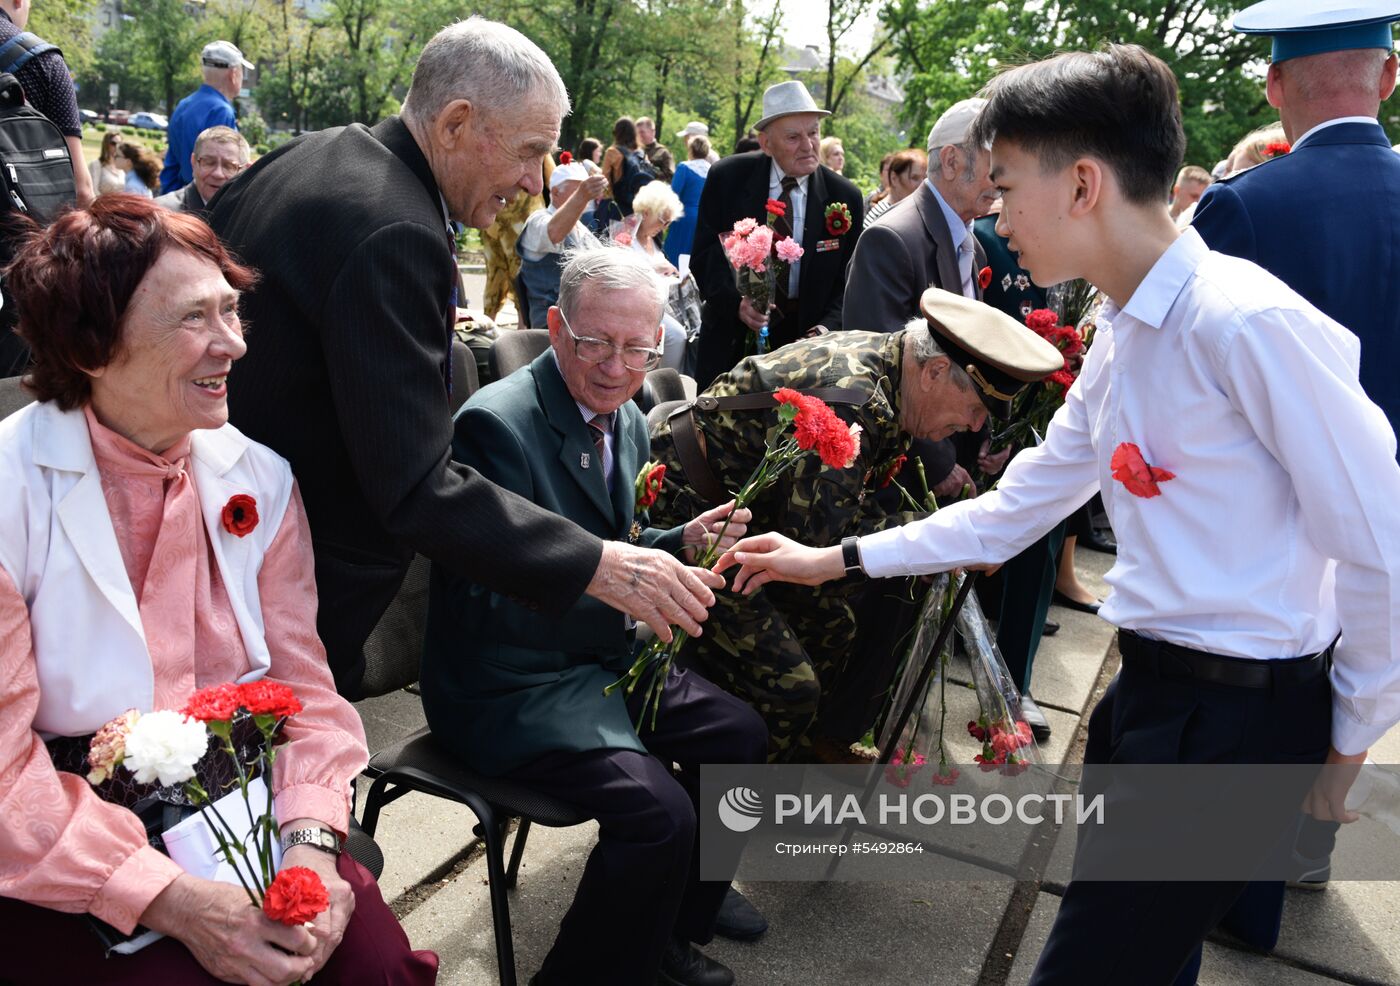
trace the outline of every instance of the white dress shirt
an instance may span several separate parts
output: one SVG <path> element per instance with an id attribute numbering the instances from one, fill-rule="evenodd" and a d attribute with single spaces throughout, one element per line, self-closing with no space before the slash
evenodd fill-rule
<path id="1" fill-rule="evenodd" d="M 806 192 L 809 176 L 797 177 L 797 184 L 791 193 L 791 224 L 793 231 L 793 238 L 798 244 L 802 243 L 805 228 Z M 769 197 L 776 200 L 781 197 L 782 190 L 781 183 L 785 174 L 774 159 L 770 167 L 770 182 Z M 801 260 L 790 263 L 788 281 L 788 297 L 793 298 L 799 296 L 799 284 Z"/>
<path id="2" fill-rule="evenodd" d="M 956 260 L 961 280 L 961 290 L 965 297 L 976 298 L 972 277 L 974 232 L 971 223 L 965 223 L 955 210 L 950 207 L 931 180 L 926 179 L 926 183 L 939 206 L 949 230 L 950 237 L 957 254 Z"/>
<path id="3" fill-rule="evenodd" d="M 995 491 L 941 510 L 925 520 L 860 539 L 865 571 L 882 578 L 1010 559 L 1100 490 L 1120 547 L 1107 581 L 1112 589 L 1099 615 L 1119 627 L 1198 650 L 1255 659 L 1296 657 L 1322 651 L 1342 632 L 1335 655 L 1332 744 L 1345 755 L 1365 750 L 1400 719 L 1400 479 L 1394 432 L 1358 384 L 1359 341 L 1260 267 L 1207 249 L 1196 230 L 1187 230 L 1162 256 L 1122 310 L 1106 304 L 1079 379 L 1052 421 L 1044 444 L 1015 457 Z M 1176 473 L 1153 499 L 1137 497 L 1111 476 L 1110 456 L 1123 441 L 1137 444 L 1148 463 Z"/>

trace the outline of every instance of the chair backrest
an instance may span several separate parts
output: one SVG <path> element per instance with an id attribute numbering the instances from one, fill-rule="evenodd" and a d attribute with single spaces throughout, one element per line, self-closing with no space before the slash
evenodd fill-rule
<path id="1" fill-rule="evenodd" d="M 458 338 L 452 340 L 452 392 L 450 402 L 451 410 L 454 414 L 479 387 L 476 359 L 470 348 Z"/>
<path id="2" fill-rule="evenodd" d="M 647 412 L 648 432 L 654 436 L 660 427 L 674 410 L 685 404 L 686 400 L 672 400 L 655 405 Z"/>
<path id="3" fill-rule="evenodd" d="M 12 377 L 0 378 L 0 420 L 34 401 L 34 397 L 21 387 L 21 377 Z"/>
<path id="4" fill-rule="evenodd" d="M 681 375 L 675 369 L 667 367 L 659 367 L 647 373 L 643 388 L 632 398 L 645 413 L 658 404 L 685 399 L 686 395 Z"/>
<path id="5" fill-rule="evenodd" d="M 545 351 L 549 345 L 549 332 L 544 329 L 500 330 L 499 337 L 489 354 L 489 361 L 495 380 L 501 380 L 516 370 L 528 364 Z"/>
<path id="6" fill-rule="evenodd" d="M 431 563 L 424 555 L 415 555 L 398 592 L 364 644 L 365 671 L 357 694 L 360 699 L 382 695 L 405 687 L 418 681 L 426 624 Z"/>

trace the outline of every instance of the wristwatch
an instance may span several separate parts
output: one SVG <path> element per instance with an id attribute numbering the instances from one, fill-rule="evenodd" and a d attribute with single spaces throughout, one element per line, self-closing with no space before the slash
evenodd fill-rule
<path id="1" fill-rule="evenodd" d="M 284 852 L 297 845 L 307 845 L 338 856 L 341 851 L 340 839 L 334 831 L 326 827 L 318 826 L 290 830 L 281 836 L 281 847 Z"/>
<path id="2" fill-rule="evenodd" d="M 866 574 L 862 566 L 858 544 L 859 539 L 855 536 L 849 536 L 842 539 L 840 543 L 842 554 L 842 559 L 846 576 L 853 578 L 863 578 Z"/>

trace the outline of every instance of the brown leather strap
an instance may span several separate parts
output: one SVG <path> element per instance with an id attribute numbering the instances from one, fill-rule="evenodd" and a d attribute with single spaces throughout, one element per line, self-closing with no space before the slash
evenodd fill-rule
<path id="1" fill-rule="evenodd" d="M 718 481 L 710 467 L 701 443 L 693 412 L 697 409 L 706 413 L 728 410 L 760 410 L 775 406 L 775 391 L 718 398 L 704 394 L 670 413 L 668 422 L 679 462 L 691 489 L 713 507 L 730 500 L 731 496 Z M 868 402 L 873 394 L 852 388 L 816 388 L 797 391 L 830 404 L 836 403 L 859 407 Z"/>

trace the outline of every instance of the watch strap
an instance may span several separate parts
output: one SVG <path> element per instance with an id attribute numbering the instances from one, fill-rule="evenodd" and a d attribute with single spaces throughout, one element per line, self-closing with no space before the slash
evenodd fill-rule
<path id="1" fill-rule="evenodd" d="M 338 856 L 341 851 L 340 838 L 331 828 L 320 826 L 294 829 L 285 833 L 281 836 L 281 845 L 284 852 L 298 845 L 307 845 Z"/>
<path id="2" fill-rule="evenodd" d="M 863 577 L 865 573 L 861 563 L 857 536 L 849 536 L 842 539 L 840 543 L 842 554 L 843 565 L 847 576 Z"/>

